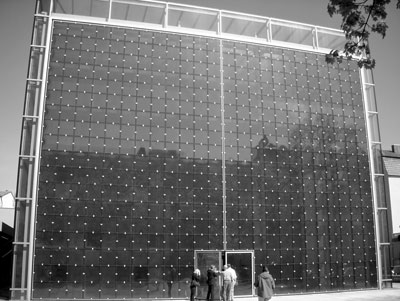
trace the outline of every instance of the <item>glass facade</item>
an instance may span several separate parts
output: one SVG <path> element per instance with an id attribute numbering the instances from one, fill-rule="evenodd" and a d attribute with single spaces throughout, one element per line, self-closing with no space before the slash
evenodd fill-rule
<path id="1" fill-rule="evenodd" d="M 276 280 L 278 294 L 369 288 L 377 286 L 376 254 L 367 137 L 359 71 L 356 62 L 349 61 L 338 65 L 326 65 L 324 54 L 319 54 L 220 39 L 152 31 L 55 21 L 53 25 L 46 95 L 36 220 L 33 297 L 46 299 L 186 298 L 189 294 L 189 282 L 195 263 L 195 252 L 201 250 L 250 250 L 254 253 L 255 273 L 260 265 L 267 264 Z"/>

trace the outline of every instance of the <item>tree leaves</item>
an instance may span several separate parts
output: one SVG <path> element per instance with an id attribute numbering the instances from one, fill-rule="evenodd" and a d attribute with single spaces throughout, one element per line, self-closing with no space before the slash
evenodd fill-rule
<path id="1" fill-rule="evenodd" d="M 368 39 L 371 33 L 376 33 L 384 39 L 388 26 L 385 21 L 387 14 L 386 9 L 391 0 L 330 0 L 327 9 L 330 16 L 337 14 L 342 16 L 342 21 L 341 28 L 344 31 L 347 41 L 342 50 L 332 50 L 326 57 L 326 62 L 331 64 L 336 63 L 340 63 L 345 59 L 351 59 L 356 58 L 360 68 L 364 67 L 370 69 L 375 67 L 375 60 L 371 56 L 368 44 Z M 397 8 L 400 9 L 400 0 L 397 0 Z"/>

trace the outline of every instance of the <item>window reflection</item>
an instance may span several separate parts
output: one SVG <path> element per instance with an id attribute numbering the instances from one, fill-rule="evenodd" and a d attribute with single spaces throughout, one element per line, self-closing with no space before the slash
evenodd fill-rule
<path id="1" fill-rule="evenodd" d="M 182 298 L 187 296 L 195 249 L 223 249 L 222 151 L 225 155 L 228 249 L 255 249 L 256 265 L 267 261 L 281 293 L 372 287 L 376 285 L 375 249 L 365 123 L 358 72 L 355 62 L 348 62 L 343 71 L 324 63 L 324 56 L 233 42 L 223 42 L 223 87 L 221 82 L 219 41 L 204 38 L 100 26 L 55 22 L 46 103 L 37 223 L 34 292 L 35 298 L 55 298 L 50 289 L 56 283 L 63 284 L 56 296 L 72 298 Z M 221 105 L 221 91 L 224 97 L 223 116 Z M 223 117 L 226 132 L 221 133 Z M 355 222 L 353 216 L 362 217 Z"/>

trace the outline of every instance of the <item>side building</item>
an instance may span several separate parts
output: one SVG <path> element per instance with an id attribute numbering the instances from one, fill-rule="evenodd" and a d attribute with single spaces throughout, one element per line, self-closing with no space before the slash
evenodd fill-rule
<path id="1" fill-rule="evenodd" d="M 0 191 L 0 265 L 1 269 L 0 278 L 0 298 L 9 299 L 10 295 L 10 291 L 12 275 L 13 254 L 14 226 L 14 217 L 15 199 L 13 193 L 9 191 Z"/>
<path id="2" fill-rule="evenodd" d="M 219 10 L 154 1 L 108 1 L 38 0 L 36 10 L 23 124 L 18 185 L 12 298 L 20 300 L 47 299 L 185 299 L 189 294 L 189 283 L 193 268 L 200 268 L 203 277 L 211 263 L 220 268 L 225 262 L 235 266 L 239 281 L 234 293 L 239 296 L 252 296 L 255 276 L 267 264 L 276 280 L 278 295 L 382 288 L 390 285 L 390 248 L 384 176 L 372 75 L 370 71 L 359 69 L 356 61 L 346 61 L 337 66 L 325 63 L 325 54 L 345 43 L 344 35 L 339 31 L 286 21 Z M 206 297 L 202 284 L 199 295 Z"/>
<path id="3" fill-rule="evenodd" d="M 388 195 L 390 198 L 389 207 L 391 211 L 391 214 L 389 214 L 389 218 L 391 218 L 391 222 L 389 224 L 391 227 L 389 234 L 391 234 L 391 248 L 392 265 L 393 273 L 398 274 L 392 276 L 398 281 L 396 282 L 400 281 L 400 191 L 399 187 L 400 181 L 400 145 L 392 145 L 391 151 L 383 151 L 383 158 L 385 169 L 385 175 L 387 179 Z"/>

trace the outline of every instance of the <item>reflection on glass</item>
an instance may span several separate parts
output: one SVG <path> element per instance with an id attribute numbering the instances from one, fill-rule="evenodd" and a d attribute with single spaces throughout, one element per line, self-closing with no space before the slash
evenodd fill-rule
<path id="1" fill-rule="evenodd" d="M 223 250 L 223 194 L 226 194 L 227 249 L 254 250 L 256 267 L 267 262 L 277 281 L 277 289 L 280 293 L 376 287 L 375 250 L 372 207 L 364 116 L 359 87 L 347 84 L 348 74 L 356 84 L 357 65 L 351 62 L 339 73 L 335 66 L 326 66 L 324 57 L 313 54 L 224 41 L 222 51 L 224 66 L 220 65 L 219 40 L 100 26 L 55 22 L 49 71 L 40 177 L 39 199 L 37 212 L 34 298 L 183 298 L 188 295 L 190 277 L 193 270 L 195 250 Z M 222 171 L 226 176 L 226 191 L 222 191 Z M 223 67 L 224 85 L 220 85 L 220 67 Z M 222 115 L 221 91 L 225 102 Z M 223 117 L 226 132 L 221 132 Z M 222 151 L 226 160 L 222 169 Z"/>

